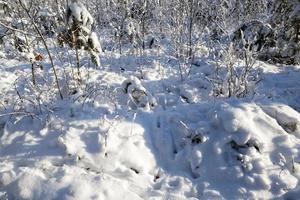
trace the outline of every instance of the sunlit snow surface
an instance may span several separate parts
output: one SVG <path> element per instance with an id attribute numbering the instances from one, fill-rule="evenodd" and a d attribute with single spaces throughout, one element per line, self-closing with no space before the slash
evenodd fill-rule
<path id="1" fill-rule="evenodd" d="M 37 76 L 40 86 L 39 90 L 30 89 L 30 66 L 23 61 L 1 59 L 0 78 L 1 99 L 0 132 L 0 199 L 29 199 L 33 200 L 46 199 L 77 199 L 117 199 L 247 199 L 296 199 L 300 197 L 299 177 L 300 173 L 300 66 L 278 66 L 258 63 L 257 67 L 262 68 L 262 79 L 255 88 L 253 96 L 242 99 L 215 98 L 211 96 L 211 84 L 204 78 L 213 74 L 215 68 L 206 61 L 194 68 L 190 78 L 182 82 L 177 73 L 177 68 L 172 66 L 172 62 L 162 61 L 162 66 L 158 66 L 151 58 L 145 58 L 145 64 L 143 68 L 143 79 L 137 80 L 142 77 L 136 70 L 138 66 L 134 58 L 106 53 L 102 58 L 103 65 L 100 70 L 82 66 L 81 71 L 87 85 L 95 90 L 83 89 L 59 101 L 53 78 L 53 73 L 47 63 L 43 70 L 37 71 Z M 41 105 L 35 107 L 28 102 L 28 111 L 37 115 L 8 115 L 12 109 L 12 102 L 19 102 L 16 90 L 30 100 L 33 91 L 41 91 Z M 137 91 L 146 95 L 141 98 L 133 98 Z M 131 82 L 126 94 L 123 86 Z M 58 66 L 58 73 L 63 74 L 63 68 Z M 47 84 L 43 83 L 42 77 L 47 77 Z M 71 72 L 70 66 L 65 66 L 65 70 Z M 65 97 L 67 89 L 63 87 Z"/>

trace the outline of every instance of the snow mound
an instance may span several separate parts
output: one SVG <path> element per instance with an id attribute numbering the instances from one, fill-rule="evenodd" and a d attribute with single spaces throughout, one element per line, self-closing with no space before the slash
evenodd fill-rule
<path id="1" fill-rule="evenodd" d="M 167 110 L 156 107 L 156 112 L 142 109 L 110 112 L 100 107 L 83 107 L 74 105 L 70 108 L 62 104 L 61 111 L 50 117 L 46 124 L 37 123 L 37 119 L 24 118 L 14 123 L 6 122 L 3 135 L 0 139 L 0 184 L 3 197 L 18 199 L 136 199 L 158 199 L 162 198 L 181 199 L 251 199 L 283 197 L 283 196 L 294 197 L 298 190 L 300 171 L 299 139 L 282 127 L 283 123 L 297 121 L 299 113 L 288 106 L 278 104 L 266 105 L 233 101 L 226 102 L 183 104 Z M 138 79 L 133 78 L 124 82 L 128 93 L 137 89 L 147 92 Z M 120 81 L 113 73 L 101 80 L 113 80 L 120 85 Z"/>
<path id="2" fill-rule="evenodd" d="M 152 106 L 152 108 L 155 104 L 155 101 L 151 94 L 148 92 L 137 77 L 131 76 L 131 77 L 125 80 L 122 84 L 122 89 L 125 94 L 127 94 L 130 102 L 137 107 L 147 107 Z"/>
<path id="3" fill-rule="evenodd" d="M 205 66 L 192 67 L 203 72 L 183 81 L 166 76 L 162 81 L 158 70 L 161 66 L 153 67 L 149 69 L 145 66 L 143 73 L 157 71 L 156 76 L 145 76 L 138 79 L 135 72 L 130 72 L 129 66 L 132 60 L 124 58 L 127 62 L 119 63 L 113 59 L 109 66 L 124 67 L 124 72 L 114 72 L 80 67 L 85 87 L 81 88 L 76 87 L 76 93 L 65 93 L 65 100 L 58 100 L 52 74 L 46 73 L 47 65 L 44 71 L 37 71 L 36 77 L 42 92 L 38 100 L 33 92 L 38 92 L 37 88 L 30 87 L 30 65 L 24 66 L 23 70 L 13 71 L 22 67 L 17 62 L 16 67 L 1 68 L 0 88 L 3 92 L 0 97 L 12 101 L 18 99 L 15 89 L 31 103 L 21 104 L 32 115 L 6 114 L 11 110 L 4 110 L 0 117 L 0 199 L 117 199 L 192 199 L 280 199 L 284 198 L 297 199 L 299 195 L 300 161 L 299 114 L 297 110 L 299 73 L 279 73 L 275 71 L 262 79 L 263 86 L 257 90 L 259 94 L 267 95 L 254 103 L 244 99 L 213 99 L 210 95 L 212 87 L 204 76 L 210 73 Z M 283 92 L 288 86 L 290 93 L 285 102 Z M 44 83 L 40 81 L 43 76 L 52 79 Z M 71 68 L 66 67 L 66 74 L 71 74 Z M 274 96 L 267 93 L 274 87 Z M 293 82 L 287 82 L 291 77 Z"/>
<path id="4" fill-rule="evenodd" d="M 174 170 L 189 174 L 197 180 L 198 185 L 208 181 L 209 185 L 198 191 L 198 194 L 203 194 L 204 199 L 207 189 L 214 188 L 226 199 L 232 197 L 237 198 L 241 197 L 250 198 L 262 198 L 271 197 L 275 194 L 279 196 L 285 193 L 286 188 L 292 189 L 297 186 L 300 173 L 298 170 L 300 166 L 296 161 L 300 159 L 299 152 L 299 140 L 284 130 L 278 122 L 277 118 L 270 117 L 260 106 L 253 103 L 240 103 L 233 102 L 229 103 L 220 103 L 210 108 L 206 105 L 199 105 L 191 107 L 188 111 L 179 110 L 169 116 L 163 115 L 159 116 L 159 126 L 155 125 L 155 143 L 156 147 L 160 153 L 160 158 L 164 160 L 166 166 L 173 166 Z M 287 105 L 285 109 L 291 109 Z M 172 140 L 172 144 L 167 142 Z M 165 132 L 170 129 L 169 133 Z"/>
<path id="5" fill-rule="evenodd" d="M 6 127 L 5 133 L 1 140 L 1 154 L 0 183 L 1 189 L 7 192 L 9 198 L 18 199 L 116 199 L 143 199 L 147 198 L 147 191 L 150 189 L 157 170 L 157 166 L 155 158 L 149 147 L 144 128 L 140 125 L 130 120 L 123 119 L 122 121 L 105 117 L 100 120 L 96 119 L 81 120 L 75 108 L 73 119 L 65 122 L 64 128 L 57 124 L 58 119 L 49 119 L 52 123 L 48 123 L 44 129 L 29 131 L 26 125 L 34 123 L 31 119 L 20 121 L 17 127 L 12 128 Z M 22 159 L 22 154 L 26 154 L 27 159 Z M 17 128 L 25 129 L 25 133 Z M 40 131 L 48 134 L 39 134 Z M 20 141 L 22 145 L 18 145 Z"/>
<path id="6" fill-rule="evenodd" d="M 297 137 L 300 138 L 300 114 L 292 108 L 286 105 L 282 104 L 274 104 L 270 105 L 267 105 L 262 107 L 265 112 L 273 118 L 275 118 L 277 121 L 279 125 L 281 125 L 283 129 L 289 133 L 293 134 Z"/>
<path id="7" fill-rule="evenodd" d="M 68 18 L 69 21 L 67 22 L 70 24 L 72 24 L 72 20 L 76 20 L 76 21 L 81 23 L 85 26 L 91 28 L 92 24 L 94 23 L 94 19 L 93 18 L 82 3 L 75 0 L 69 5 Z"/>

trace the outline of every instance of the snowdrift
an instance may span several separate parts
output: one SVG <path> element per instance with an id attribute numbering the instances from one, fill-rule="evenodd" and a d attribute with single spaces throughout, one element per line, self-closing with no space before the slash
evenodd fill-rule
<path id="1" fill-rule="evenodd" d="M 124 118 L 113 118 L 109 113 L 101 120 L 94 119 L 95 113 L 88 118 L 83 114 L 72 117 L 60 124 L 58 119 L 54 119 L 41 130 L 40 127 L 32 128 L 36 122 L 31 119 L 24 119 L 14 124 L 6 124 L 1 139 L 1 160 L 0 183 L 2 190 L 7 192 L 9 198 L 16 199 L 159 199 L 163 197 L 173 199 L 236 199 L 243 198 L 252 199 L 280 197 L 297 186 L 299 178 L 300 167 L 299 160 L 299 126 L 300 120 L 299 113 L 286 105 L 264 105 L 233 101 L 225 103 L 217 102 L 213 104 L 205 103 L 179 106 L 169 111 L 159 110 L 155 112 L 140 110 L 136 112 L 127 114 Z"/>

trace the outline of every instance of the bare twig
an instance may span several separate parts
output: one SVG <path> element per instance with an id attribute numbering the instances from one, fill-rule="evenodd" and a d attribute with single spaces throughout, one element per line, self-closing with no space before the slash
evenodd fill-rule
<path id="1" fill-rule="evenodd" d="M 28 35 L 36 37 L 41 37 L 36 35 L 22 30 L 14 28 L 8 25 L 7 25 L 0 21 L 0 26 L 2 26 L 10 30 L 25 34 L 26 35 Z"/>
<path id="2" fill-rule="evenodd" d="M 21 115 L 26 116 L 30 116 L 31 118 L 35 118 L 40 120 L 42 119 L 35 114 L 30 112 L 22 111 L 16 111 L 14 112 L 7 113 L 1 114 L 0 113 L 0 117 L 7 116 Z"/>
<path id="3" fill-rule="evenodd" d="M 51 54 L 45 39 L 43 35 L 38 27 L 34 21 L 34 20 L 29 12 L 29 11 L 23 3 L 19 0 L 19 3 L 26 13 L 27 15 L 30 19 L 34 27 L 34 28 L 38 34 L 40 36 L 46 50 L 48 54 L 51 64 L 54 74 L 56 82 L 56 83 L 61 99 L 63 99 L 63 97 L 59 84 L 58 78 L 54 64 Z"/>

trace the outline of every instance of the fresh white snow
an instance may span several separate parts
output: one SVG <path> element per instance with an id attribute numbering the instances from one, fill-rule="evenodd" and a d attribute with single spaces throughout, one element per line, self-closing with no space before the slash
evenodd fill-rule
<path id="1" fill-rule="evenodd" d="M 144 56 L 144 67 L 137 73 L 139 66 L 132 56 L 123 57 L 111 52 L 105 52 L 101 61 L 103 65 L 101 69 L 93 69 L 82 65 L 81 74 L 85 87 L 76 88 L 75 83 L 69 82 L 70 86 L 74 86 L 74 94 L 67 94 L 66 84 L 62 81 L 65 100 L 59 99 L 53 78 L 53 74 L 46 58 L 43 71 L 38 69 L 35 74 L 40 87 L 31 86 L 31 66 L 24 61 L 1 58 L 0 96 L 1 102 L 0 125 L 0 199 L 29 199 L 33 200 L 46 199 L 77 199 L 126 199 L 131 200 L 142 199 L 297 199 L 300 195 L 299 179 L 300 175 L 300 89 L 300 66 L 277 66 L 257 62 L 256 67 L 262 69 L 262 78 L 249 97 L 240 99 L 211 96 L 212 87 L 207 77 L 213 76 L 215 66 L 204 60 L 199 61 L 199 67 L 194 66 L 189 78 L 181 82 L 177 68 L 172 67 L 168 60 L 163 60 L 159 63 L 150 56 Z M 70 65 L 57 68 L 60 77 L 65 70 L 70 77 L 73 71 Z M 10 113 L 19 109 L 21 113 Z"/>

